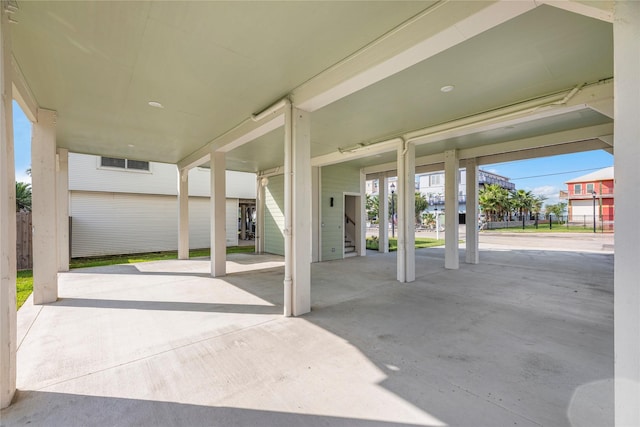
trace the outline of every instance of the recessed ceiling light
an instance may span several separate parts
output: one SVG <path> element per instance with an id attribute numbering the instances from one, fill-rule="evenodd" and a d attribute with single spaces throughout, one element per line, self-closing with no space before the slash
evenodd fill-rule
<path id="1" fill-rule="evenodd" d="M 155 108 L 164 108 L 164 107 L 161 103 L 154 101 L 150 101 L 149 100 L 148 105 Z"/>
<path id="2" fill-rule="evenodd" d="M 447 85 L 440 88 L 441 92 L 447 93 L 452 91 L 454 90 L 454 86 L 452 85 Z"/>

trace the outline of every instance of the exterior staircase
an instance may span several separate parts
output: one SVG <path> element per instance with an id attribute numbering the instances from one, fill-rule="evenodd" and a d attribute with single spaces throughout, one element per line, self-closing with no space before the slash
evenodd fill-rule
<path id="1" fill-rule="evenodd" d="M 353 242 L 349 239 L 345 237 L 344 248 L 344 256 L 345 258 L 349 257 L 353 257 L 358 255 L 356 251 L 356 247 Z"/>

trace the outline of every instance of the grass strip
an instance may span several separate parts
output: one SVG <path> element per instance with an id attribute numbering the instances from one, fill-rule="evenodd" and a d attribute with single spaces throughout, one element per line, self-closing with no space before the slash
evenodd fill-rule
<path id="1" fill-rule="evenodd" d="M 422 238 L 415 237 L 415 248 L 426 248 L 440 246 L 444 245 L 445 243 L 444 239 Z M 366 243 L 367 249 L 378 250 L 379 246 L 379 241 L 375 238 L 367 238 Z M 389 238 L 389 251 L 397 251 L 397 238 Z"/>
<path id="2" fill-rule="evenodd" d="M 177 251 L 167 251 L 165 252 L 158 252 L 118 255 L 81 258 L 73 258 L 70 262 L 70 269 L 86 268 L 120 264 L 127 264 L 162 260 L 177 259 Z M 18 272 L 16 281 L 17 299 L 16 297 L 18 310 L 24 303 L 33 290 L 33 279 L 32 270 L 24 270 Z M 254 246 L 235 246 L 227 248 L 226 254 L 239 253 L 254 253 Z M 205 257 L 210 257 L 210 250 L 208 249 L 200 249 L 190 250 L 190 258 Z"/>

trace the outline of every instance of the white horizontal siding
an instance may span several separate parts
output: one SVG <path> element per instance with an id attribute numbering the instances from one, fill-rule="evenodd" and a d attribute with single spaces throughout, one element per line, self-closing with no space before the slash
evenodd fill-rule
<path id="1" fill-rule="evenodd" d="M 281 175 L 269 178 L 269 183 L 265 189 L 265 203 L 264 234 L 264 248 L 265 252 L 281 255 L 284 255 L 284 228 L 285 224 L 284 217 L 284 177 Z"/>
<path id="2" fill-rule="evenodd" d="M 238 234 L 239 224 L 238 217 L 239 219 L 238 199 L 226 199 L 226 246 L 238 246 Z"/>
<path id="3" fill-rule="evenodd" d="M 95 191 L 125 193 L 177 195 L 177 165 L 150 162 L 150 171 L 137 171 L 100 167 L 100 156 L 69 153 L 69 190 L 74 191 Z M 234 198 L 255 199 L 256 191 L 256 174 L 231 171 L 226 171 L 226 198 Z M 193 168 L 189 174 L 189 196 L 199 196 L 208 197 L 210 193 L 210 170 L 206 168 Z"/>
<path id="4" fill-rule="evenodd" d="M 322 204 L 321 208 L 322 216 L 321 231 L 322 235 L 321 239 L 322 243 L 321 260 L 325 261 L 343 258 L 344 246 L 344 219 L 343 215 L 344 197 L 345 192 L 360 193 L 359 169 L 342 165 L 335 165 L 333 166 L 323 167 L 321 173 L 321 180 Z M 334 198 L 334 206 L 330 207 L 330 198 Z"/>
<path id="5" fill-rule="evenodd" d="M 178 204 L 176 196 L 72 191 L 70 213 L 72 219 L 72 257 L 79 257 L 172 250 L 177 250 Z M 210 198 L 191 197 L 189 201 L 190 234 L 190 248 L 208 248 L 210 244 Z M 237 199 L 227 199 L 227 245 L 237 245 Z"/>

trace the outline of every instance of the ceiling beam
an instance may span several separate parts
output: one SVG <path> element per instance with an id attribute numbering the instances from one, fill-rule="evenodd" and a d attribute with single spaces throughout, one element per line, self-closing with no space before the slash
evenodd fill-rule
<path id="1" fill-rule="evenodd" d="M 210 154 L 212 150 L 223 152 L 228 152 L 260 137 L 284 125 L 284 114 L 281 113 L 268 115 L 268 120 L 258 120 L 248 119 L 229 131 L 213 140 L 177 163 L 180 170 L 192 168 L 201 165 L 210 161 Z"/>
<path id="2" fill-rule="evenodd" d="M 404 141 L 400 138 L 396 138 L 379 143 L 368 145 L 356 145 L 351 149 L 347 149 L 312 158 L 311 165 L 321 167 L 358 159 L 397 150 L 399 146 Z"/>
<path id="3" fill-rule="evenodd" d="M 536 0 L 538 4 L 545 4 L 582 15 L 586 16 L 611 23 L 613 23 L 614 1 L 598 1 L 590 0 L 586 1 L 574 0 Z"/>
<path id="4" fill-rule="evenodd" d="M 478 165 L 482 165 L 539 158 L 552 156 L 610 148 L 607 144 L 598 139 L 591 139 L 589 140 L 577 141 L 568 143 L 530 149 L 481 157 L 477 158 Z"/>
<path id="5" fill-rule="evenodd" d="M 614 138 L 613 134 L 609 134 L 611 135 L 603 135 L 599 137 L 599 139 L 611 147 L 615 146 L 614 145 Z"/>
<path id="6" fill-rule="evenodd" d="M 459 159 L 477 158 L 538 148 L 545 147 L 573 142 L 578 142 L 598 138 L 604 135 L 610 135 L 613 131 L 613 123 L 605 124 L 552 133 L 544 135 L 477 147 L 468 149 L 459 150 Z M 415 162 L 418 163 L 418 158 Z"/>
<path id="7" fill-rule="evenodd" d="M 564 144 L 608 137 L 613 131 L 613 123 L 605 124 L 558 132 L 545 135 L 493 144 L 485 145 L 472 148 L 459 150 L 459 157 L 460 161 L 472 158 L 487 158 L 489 157 Z M 436 154 L 418 157 L 415 160 L 416 168 L 423 166 L 444 163 L 444 153 Z M 385 172 L 395 170 L 397 166 L 395 162 L 388 163 L 362 168 L 366 175 Z M 586 151 L 596 149 L 598 148 L 590 148 Z M 606 146 L 601 142 L 602 147 Z M 539 151 L 536 153 L 541 153 L 544 151 Z"/>
<path id="8" fill-rule="evenodd" d="M 14 56 L 12 54 L 12 67 L 11 72 L 13 91 L 13 97 L 29 120 L 33 123 L 37 123 L 37 113 L 39 105 L 24 76 L 21 69 Z"/>
<path id="9" fill-rule="evenodd" d="M 310 112 L 317 110 L 412 66 L 537 7 L 536 1 L 510 1 L 501 0 L 492 2 L 471 2 L 441 1 L 437 3 L 305 83 L 293 91 L 292 98 L 297 107 Z"/>
<path id="10" fill-rule="evenodd" d="M 530 121 L 547 118 L 587 108 L 595 109 L 591 105 L 603 105 L 613 101 L 613 79 L 605 82 L 600 82 L 583 87 L 578 86 L 571 90 L 516 104 L 462 118 L 405 134 L 405 139 L 419 145 L 472 134 L 480 132 L 489 131 L 509 126 L 513 126 Z"/>

